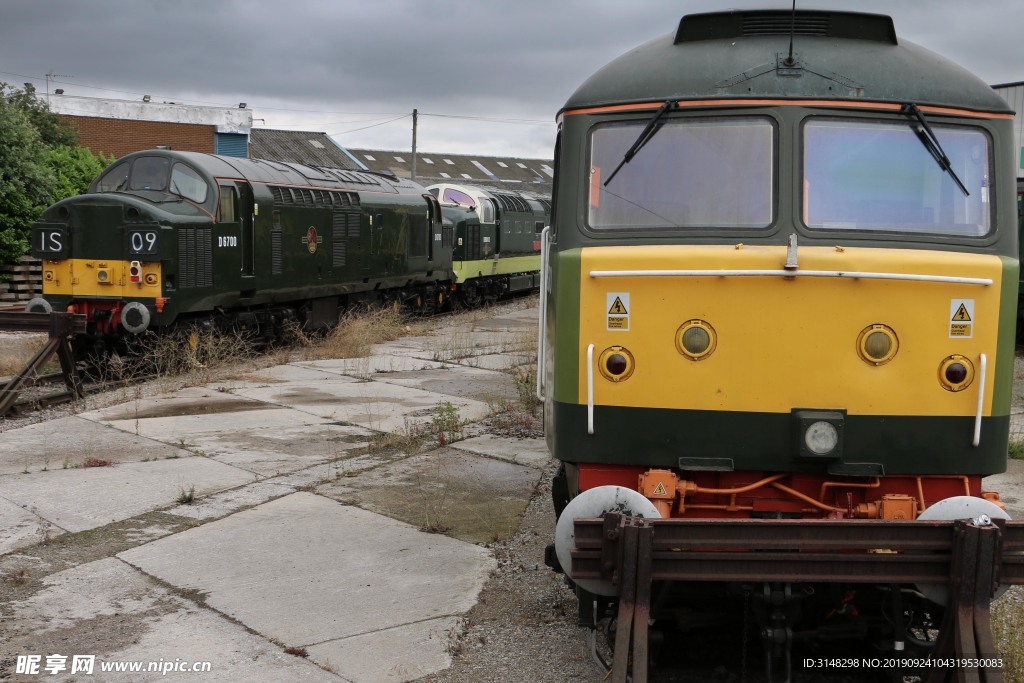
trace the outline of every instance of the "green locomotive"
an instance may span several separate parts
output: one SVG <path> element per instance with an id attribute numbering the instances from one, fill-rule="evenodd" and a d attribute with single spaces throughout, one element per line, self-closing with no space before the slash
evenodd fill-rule
<path id="1" fill-rule="evenodd" d="M 294 318 L 308 328 L 322 328 L 337 320 L 340 310 L 357 303 L 395 305 L 426 313 L 447 306 L 460 286 L 470 286 L 472 277 L 453 273 L 453 231 L 445 226 L 438 198 L 416 183 L 391 176 L 286 163 L 165 150 L 132 153 L 114 163 L 95 180 L 87 194 L 65 200 L 47 209 L 32 229 L 32 253 L 43 260 L 43 294 L 28 305 L 28 311 L 71 311 L 87 315 L 92 341 L 106 341 L 190 322 L 209 322 L 241 329 L 261 338 L 275 337 L 283 320 Z"/>
<path id="2" fill-rule="evenodd" d="M 461 184 L 442 183 L 428 186 L 428 191 L 440 200 L 444 217 L 452 223 L 454 231 L 453 271 L 461 300 L 470 306 L 509 294 L 536 289 L 539 283 L 540 235 L 549 222 L 551 205 L 548 200 L 528 192 L 512 192 Z"/>

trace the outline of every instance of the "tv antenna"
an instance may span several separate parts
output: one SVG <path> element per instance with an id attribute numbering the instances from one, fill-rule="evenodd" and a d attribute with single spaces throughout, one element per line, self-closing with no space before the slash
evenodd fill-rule
<path id="1" fill-rule="evenodd" d="M 54 73 L 53 68 L 45 75 L 46 81 L 47 107 L 49 105 L 50 83 L 50 79 L 65 78 L 73 78 L 73 75 L 67 75 Z"/>

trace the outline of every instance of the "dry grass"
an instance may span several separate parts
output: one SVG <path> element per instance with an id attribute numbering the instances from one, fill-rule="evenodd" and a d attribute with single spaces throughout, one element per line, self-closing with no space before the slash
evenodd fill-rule
<path id="1" fill-rule="evenodd" d="M 21 371 L 32 357 L 47 341 L 47 335 L 13 333 L 9 334 L 0 335 L 0 376 L 11 376 Z M 59 370 L 59 362 L 54 356 L 44 367 L 43 372 L 53 372 Z"/>
<path id="2" fill-rule="evenodd" d="M 1002 670 L 1006 683 L 1024 683 L 1024 612 L 1021 608 L 1020 595 L 1009 595 L 993 604 L 991 614 L 992 628 L 998 654 L 1003 660 Z"/>
<path id="3" fill-rule="evenodd" d="M 302 347 L 301 355 L 310 359 L 343 358 L 356 358 L 371 355 L 373 345 L 397 339 L 403 336 L 416 333 L 425 329 L 425 323 L 413 320 L 401 313 L 389 308 L 349 312 L 343 315 L 337 326 L 325 335 L 310 335 L 294 327 L 289 330 L 289 337 Z"/>

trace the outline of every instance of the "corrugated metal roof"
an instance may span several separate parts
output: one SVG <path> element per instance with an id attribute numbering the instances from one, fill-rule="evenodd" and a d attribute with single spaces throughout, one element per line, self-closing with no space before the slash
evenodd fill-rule
<path id="1" fill-rule="evenodd" d="M 549 159 L 531 159 L 474 155 L 465 155 L 425 152 L 417 152 L 416 181 L 424 185 L 429 185 L 446 181 L 471 182 L 501 189 L 531 192 L 550 197 L 552 191 L 553 171 L 553 161 Z M 371 170 L 391 173 L 404 178 L 411 178 L 412 166 L 411 152 L 348 148 L 348 152 Z"/>
<path id="2" fill-rule="evenodd" d="M 256 159 L 263 159 L 350 170 L 363 170 L 363 167 L 356 162 L 325 133 L 321 132 L 295 131 L 255 128 L 250 132 L 249 149 L 249 157 Z"/>

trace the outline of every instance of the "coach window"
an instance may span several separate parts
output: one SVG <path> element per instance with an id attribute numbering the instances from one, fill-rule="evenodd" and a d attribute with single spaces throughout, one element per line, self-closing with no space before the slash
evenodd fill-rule
<path id="1" fill-rule="evenodd" d="M 170 191 L 200 205 L 207 199 L 208 189 L 206 182 L 195 170 L 181 163 L 176 163 L 172 168 L 171 174 Z"/>
<path id="2" fill-rule="evenodd" d="M 765 117 L 676 118 L 668 120 L 628 163 L 623 163 L 625 155 L 643 133 L 648 119 L 598 125 L 591 134 L 587 223 L 593 230 L 747 228 L 767 228 L 774 219 L 775 128 L 772 120 Z"/>
<path id="3" fill-rule="evenodd" d="M 813 230 L 862 230 L 901 233 L 922 233 L 974 237 L 987 235 L 991 228 L 991 179 L 990 140 L 982 129 L 964 126 L 949 126 L 932 123 L 932 127 L 955 172 L 967 191 L 961 189 L 952 175 L 939 165 L 907 121 L 814 119 L 804 125 L 804 223 Z"/>
<path id="4" fill-rule="evenodd" d="M 169 161 L 167 157 L 144 156 L 135 159 L 133 163 L 130 184 L 130 190 L 146 190 L 163 191 L 167 189 Z"/>
<path id="5" fill-rule="evenodd" d="M 220 188 L 220 204 L 218 220 L 222 223 L 228 223 L 237 221 L 236 202 L 236 195 L 234 187 L 221 185 Z"/>

